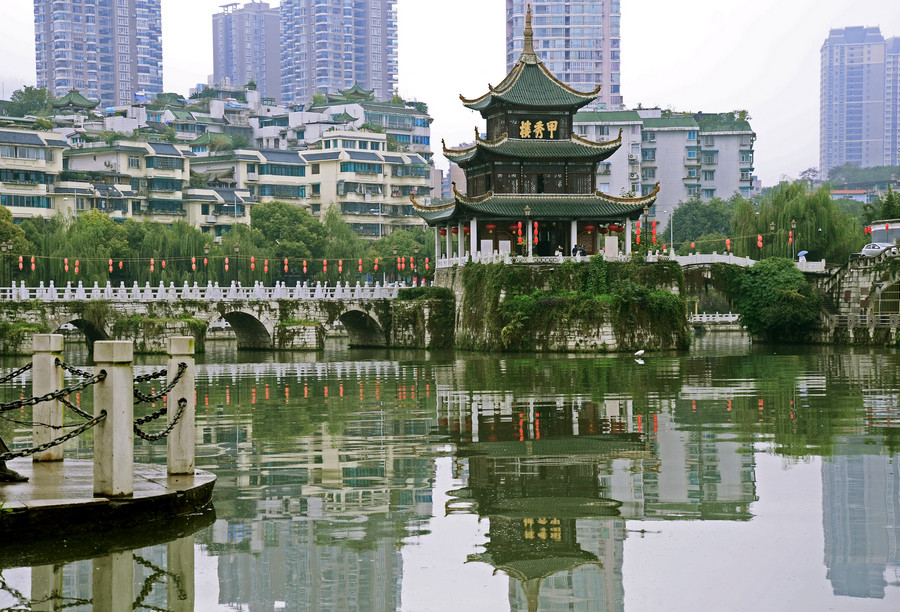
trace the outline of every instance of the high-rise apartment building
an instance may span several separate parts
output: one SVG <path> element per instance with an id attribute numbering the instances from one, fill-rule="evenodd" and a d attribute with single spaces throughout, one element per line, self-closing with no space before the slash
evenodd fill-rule
<path id="1" fill-rule="evenodd" d="M 213 34 L 214 82 L 220 85 L 242 86 L 253 81 L 264 98 L 271 98 L 279 102 L 281 94 L 280 65 L 280 13 L 278 7 L 270 7 L 268 3 L 254 1 L 239 8 L 239 3 L 223 4 L 221 12 L 213 15 Z"/>
<path id="2" fill-rule="evenodd" d="M 548 69 L 560 80 L 579 91 L 591 91 L 600 86 L 599 94 L 592 108 L 620 109 L 624 106 L 620 85 L 620 0 L 506 0 L 506 61 L 507 71 L 511 70 L 523 50 L 525 19 L 527 5 L 531 6 L 533 17 L 533 37 L 535 51 Z"/>
<path id="3" fill-rule="evenodd" d="M 335 93 L 358 85 L 365 90 L 374 90 L 375 99 L 388 99 L 395 92 L 397 80 L 397 31 L 396 0 L 281 0 L 281 81 L 282 101 L 309 105 L 315 93 Z"/>
<path id="4" fill-rule="evenodd" d="M 34 0 L 34 13 L 37 87 L 46 87 L 53 96 L 61 97 L 74 88 L 90 99 L 100 100 L 103 105 L 112 106 L 131 103 L 136 93 L 158 94 L 163 91 L 161 21 L 161 0 Z"/>
<path id="5" fill-rule="evenodd" d="M 900 165 L 900 60 L 900 38 L 884 39 L 878 27 L 848 27 L 831 30 L 821 49 L 820 112 L 820 170 L 824 173 L 839 165 L 854 164 L 863 167 Z"/>

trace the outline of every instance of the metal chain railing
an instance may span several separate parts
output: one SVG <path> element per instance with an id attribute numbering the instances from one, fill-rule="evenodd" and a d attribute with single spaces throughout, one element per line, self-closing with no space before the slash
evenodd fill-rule
<path id="1" fill-rule="evenodd" d="M 140 593 L 133 603 L 133 610 L 141 608 L 164 612 L 165 609 L 147 605 L 143 602 L 150 594 L 154 586 L 162 577 L 168 577 L 172 579 L 175 585 L 178 599 L 184 602 L 188 597 L 187 592 L 182 583 L 182 578 L 171 572 L 162 569 L 151 562 L 135 554 L 133 558 L 135 563 L 148 569 L 152 572 L 145 580 Z"/>
<path id="2" fill-rule="evenodd" d="M 157 441 L 167 436 L 172 431 L 183 415 L 187 405 L 187 398 L 180 398 L 178 401 L 178 410 L 171 423 L 163 430 L 156 434 L 148 434 L 139 428 L 137 422 L 133 426 L 134 433 L 139 437 L 150 442 Z M 165 414 L 166 410 L 164 409 L 158 412 Z"/>
<path id="3" fill-rule="evenodd" d="M 82 370 L 70 365 L 63 362 L 58 358 L 55 361 L 55 365 L 70 373 L 74 375 L 82 378 L 86 378 L 91 377 L 92 373 Z"/>
<path id="4" fill-rule="evenodd" d="M 156 372 L 148 374 L 138 376 L 134 377 L 134 382 L 137 383 L 148 382 L 152 380 L 165 377 L 167 374 L 167 369 L 163 369 Z"/>
<path id="5" fill-rule="evenodd" d="M 80 435 L 106 418 L 107 412 L 103 409 L 99 415 L 86 422 L 70 432 L 58 438 L 56 438 L 38 446 L 22 450 L 0 454 L 0 462 L 5 462 L 10 460 L 24 457 L 45 451 L 53 447 L 64 443 Z"/>
<path id="6" fill-rule="evenodd" d="M 9 403 L 0 403 L 0 413 L 17 409 L 22 407 L 31 406 L 47 401 L 57 400 L 65 397 L 75 392 L 97 383 L 105 379 L 107 375 L 105 369 L 100 372 L 73 385 L 56 391 L 50 392 L 42 396 L 37 396 L 14 401 Z"/>
<path id="7" fill-rule="evenodd" d="M 13 379 L 17 376 L 29 370 L 33 367 L 33 362 L 30 362 L 20 368 L 5 375 L 0 379 L 0 385 Z"/>
<path id="8" fill-rule="evenodd" d="M 145 394 L 134 388 L 133 392 L 136 399 L 135 404 L 144 403 L 151 403 L 167 395 L 175 386 L 182 377 L 187 368 L 187 364 L 183 362 L 178 364 L 178 370 L 172 381 L 158 393 L 150 395 Z M 139 381 L 136 377 L 135 382 L 142 382 L 160 377 L 157 372 L 152 378 Z M 162 375 L 166 374 L 166 370 L 162 370 Z"/>

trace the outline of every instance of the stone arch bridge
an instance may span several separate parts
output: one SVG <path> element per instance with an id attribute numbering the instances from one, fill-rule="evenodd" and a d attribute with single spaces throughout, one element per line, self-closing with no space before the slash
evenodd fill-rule
<path id="1" fill-rule="evenodd" d="M 350 344 L 357 346 L 388 346 L 391 338 L 391 303 L 398 295 L 398 286 L 348 286 L 326 286 L 226 287 L 211 286 L 107 287 L 16 287 L 0 297 L 3 319 L 10 324 L 30 323 L 52 333 L 68 323 L 80 329 L 92 345 L 95 340 L 128 339 L 135 341 L 136 350 L 151 352 L 164 347 L 166 338 L 173 335 L 193 335 L 202 347 L 208 326 L 227 322 L 235 334 L 239 349 L 319 349 L 324 342 L 325 328 L 341 324 L 349 337 Z"/>

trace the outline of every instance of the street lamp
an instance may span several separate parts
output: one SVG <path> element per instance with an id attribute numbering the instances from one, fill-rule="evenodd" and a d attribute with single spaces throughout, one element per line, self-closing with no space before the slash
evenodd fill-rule
<path id="1" fill-rule="evenodd" d="M 525 236 L 527 241 L 528 247 L 527 252 L 530 259 L 533 254 L 533 244 L 531 236 L 531 225 L 530 220 L 531 210 L 530 206 L 526 204 L 524 208 L 524 212 L 526 219 L 526 229 Z"/>
<path id="2" fill-rule="evenodd" d="M 770 233 L 772 237 L 771 242 L 772 240 L 772 255 L 775 256 L 775 242 L 774 238 L 775 228 L 775 222 L 771 220 L 770 225 Z"/>
<path id="3" fill-rule="evenodd" d="M 235 243 L 233 248 L 235 256 L 235 284 L 237 284 L 239 279 L 239 255 L 240 247 L 238 243 Z"/>
<path id="4" fill-rule="evenodd" d="M 209 276 L 208 259 L 211 248 L 209 244 L 205 243 L 203 248 L 204 254 L 204 263 L 203 261 L 205 272 L 205 280 L 207 285 L 209 285 Z"/>
<path id="5" fill-rule="evenodd" d="M 7 260 L 7 252 L 11 251 L 13 244 L 11 240 L 1 243 L 0 244 L 0 254 L 2 254 L 2 261 L 0 261 L 0 265 L 2 265 L 3 272 L 1 273 L 5 276 L 9 276 L 6 271 L 8 267 Z M 0 284 L 4 289 L 9 281 L 9 277 L 5 280 L 0 276 L 0 281 L 3 281 Z"/>
<path id="6" fill-rule="evenodd" d="M 795 246 L 796 236 L 796 231 L 797 223 L 795 219 L 792 219 L 791 224 L 791 230 L 792 232 L 791 237 L 792 259 L 794 259 Z"/>
<path id="7" fill-rule="evenodd" d="M 398 246 L 395 244 L 392 248 L 394 263 L 395 261 L 396 271 L 395 278 L 399 278 L 399 262 L 397 258 L 398 252 Z"/>

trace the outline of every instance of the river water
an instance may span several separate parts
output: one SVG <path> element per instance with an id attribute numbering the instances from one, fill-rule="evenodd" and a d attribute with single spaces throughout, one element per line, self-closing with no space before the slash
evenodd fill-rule
<path id="1" fill-rule="evenodd" d="M 710 334 L 699 337 L 689 352 L 626 356 L 473 354 L 353 350 L 332 339 L 321 354 L 238 352 L 232 342 L 211 342 L 197 370 L 197 465 L 218 475 L 214 496 L 215 521 L 190 536 L 194 552 L 193 594 L 195 610 L 615 611 L 620 610 L 900 610 L 900 382 L 897 352 L 887 349 L 759 346 L 739 334 Z M 0 608 L 91 610 L 92 560 L 61 564 L 63 591 L 55 607 L 31 602 L 33 568 L 7 566 L 0 574 Z M 134 598 L 152 609 L 174 609 L 165 578 L 152 568 L 166 568 L 166 544 L 135 550 Z M 165 464 L 165 444 L 137 441 L 135 461 Z M 29 430 L 0 421 L 0 435 L 18 449 L 30 445 Z M 0 387 L 0 402 L 29 394 L 31 381 L 25 375 Z M 90 458 L 90 439 L 70 442 L 66 457 Z M 72 364 L 88 363 L 83 345 L 72 345 L 65 359 Z M 164 359 L 150 356 L 139 361 L 138 371 L 152 371 Z M 8 358 L 0 361 L 0 374 L 25 361 Z M 85 408 L 90 397 L 75 398 Z"/>

